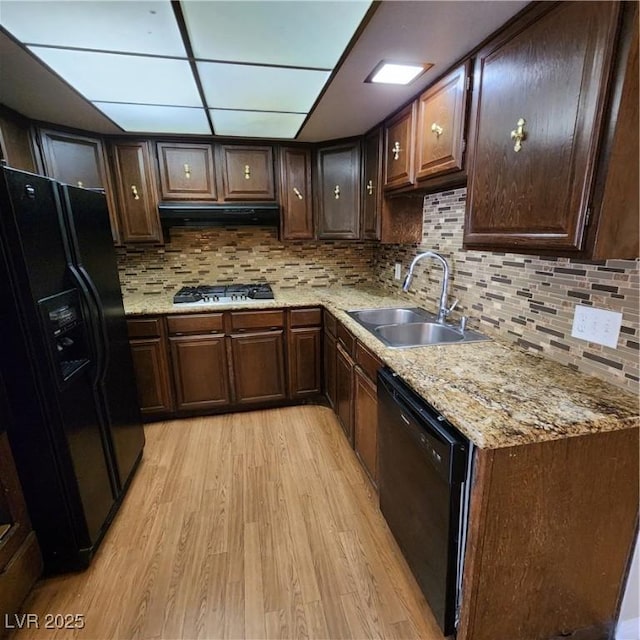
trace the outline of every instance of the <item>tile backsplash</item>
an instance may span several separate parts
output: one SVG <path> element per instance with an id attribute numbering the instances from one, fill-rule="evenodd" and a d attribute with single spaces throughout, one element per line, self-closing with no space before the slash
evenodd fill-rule
<path id="1" fill-rule="evenodd" d="M 282 287 L 306 286 L 325 287 L 338 284 L 343 286 L 371 284 L 374 244 L 361 242 L 323 242 L 305 241 L 279 242 L 276 229 L 255 227 L 229 228 L 216 227 L 205 229 L 172 229 L 170 244 L 118 248 L 120 278 L 124 293 L 142 292 L 151 294 L 174 291 L 184 285 L 236 282 L 270 282 Z"/>
<path id="2" fill-rule="evenodd" d="M 394 263 L 402 262 L 403 276 L 415 254 L 428 250 L 438 251 L 448 258 L 451 268 L 450 297 L 459 299 L 458 311 L 471 317 L 470 325 L 488 334 L 508 339 L 525 348 L 632 391 L 638 391 L 640 343 L 639 318 L 639 264 L 637 260 L 613 260 L 598 262 L 583 262 L 565 258 L 551 258 L 502 253 L 462 250 L 462 242 L 466 192 L 464 188 L 425 197 L 423 239 L 420 245 L 384 245 L 376 248 L 374 259 L 375 283 L 396 291 L 400 291 L 401 281 L 392 279 Z M 574 308 L 577 303 L 621 312 L 623 316 L 620 338 L 616 349 L 585 342 L 571 337 Z M 435 311 L 439 298 L 441 270 L 434 260 L 425 260 L 418 264 L 409 294 L 417 303 Z"/>
<path id="3" fill-rule="evenodd" d="M 251 227 L 172 230 L 170 244 L 118 248 L 120 275 L 124 293 L 171 293 L 183 285 L 219 282 L 271 282 L 280 287 L 309 286 L 313 287 L 375 285 L 400 293 L 401 281 L 393 279 L 393 264 L 401 262 L 405 273 L 412 258 L 419 252 L 433 250 L 443 253 L 449 260 L 451 268 L 450 296 L 459 299 L 458 312 L 471 317 L 470 325 L 488 334 L 512 341 L 525 348 L 632 391 L 638 391 L 640 343 L 639 262 L 635 260 L 611 260 L 604 262 L 583 262 L 562 258 L 548 258 L 516 254 L 462 250 L 466 189 L 425 196 L 423 240 L 420 245 L 378 245 L 368 242 L 350 242 L 278 241 L 275 229 Z M 576 303 L 622 312 L 623 316 L 620 338 L 615 349 L 571 338 L 571 328 Z M 425 260 L 419 264 L 407 299 L 432 310 L 437 309 L 442 271 L 435 261 Z"/>

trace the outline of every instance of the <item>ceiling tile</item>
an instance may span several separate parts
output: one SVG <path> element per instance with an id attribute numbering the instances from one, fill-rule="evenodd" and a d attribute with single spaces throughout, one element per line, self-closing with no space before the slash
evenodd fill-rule
<path id="1" fill-rule="evenodd" d="M 181 36 L 169 1 L 94 1 L 89 2 L 71 1 L 45 1 L 1 0 L 1 25 L 24 43 L 128 52 L 185 57 L 186 55 Z"/>
<path id="2" fill-rule="evenodd" d="M 198 62 L 197 66 L 204 90 L 208 106 L 212 108 L 245 109 L 273 111 L 308 112 L 331 73 L 324 71 L 317 71 L 219 63 Z"/>
<path id="3" fill-rule="evenodd" d="M 322 1 L 312 0 L 301 2 L 275 0 L 267 1 L 227 1 L 203 2 L 196 0 L 183 0 L 181 4 L 195 56 L 199 58 L 222 61 L 237 61 L 266 64 L 333 69 L 370 6 L 370 1 Z"/>
<path id="4" fill-rule="evenodd" d="M 189 63 L 185 60 L 181 60 L 89 52 L 37 47 L 28 48 L 90 101 L 101 101 L 124 102 L 182 106 L 203 106 L 201 102 Z"/>
<path id="5" fill-rule="evenodd" d="M 232 110 L 221 110 L 213 109 L 210 110 L 216 135 L 221 135 L 251 137 L 278 138 L 289 139 L 294 138 L 307 114 L 299 114 L 268 112 Z"/>
<path id="6" fill-rule="evenodd" d="M 197 134 L 212 135 L 207 119 L 205 110 L 201 108 L 137 105 L 117 103 L 94 102 L 93 104 L 127 132 L 165 133 L 180 134 Z"/>

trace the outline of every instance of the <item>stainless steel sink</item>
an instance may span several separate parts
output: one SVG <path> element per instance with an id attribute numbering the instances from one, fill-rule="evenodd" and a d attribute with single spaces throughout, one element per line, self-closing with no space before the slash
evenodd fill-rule
<path id="1" fill-rule="evenodd" d="M 367 309 L 347 311 L 349 315 L 388 347 L 393 348 L 400 348 L 473 342 L 489 340 L 486 336 L 472 330 L 466 329 L 462 332 L 457 326 L 440 323 L 436 321 L 436 316 L 421 308 L 409 308 L 401 307 L 397 308 Z"/>
<path id="2" fill-rule="evenodd" d="M 430 314 L 419 308 L 384 308 L 380 309 L 372 309 L 353 311 L 347 312 L 361 324 L 374 326 L 389 325 L 422 322 L 429 319 Z"/>
<path id="3" fill-rule="evenodd" d="M 374 333 L 389 345 L 397 347 L 438 344 L 454 342 L 459 342 L 464 339 L 464 335 L 457 330 L 434 322 L 420 322 L 418 323 L 398 324 L 394 325 L 380 326 L 375 329 Z"/>

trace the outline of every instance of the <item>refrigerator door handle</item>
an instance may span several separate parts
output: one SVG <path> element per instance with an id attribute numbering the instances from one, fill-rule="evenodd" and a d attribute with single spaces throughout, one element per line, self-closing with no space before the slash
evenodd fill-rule
<path id="1" fill-rule="evenodd" d="M 78 264 L 78 269 L 81 273 L 88 288 L 89 288 L 95 304 L 101 339 L 99 341 L 102 348 L 101 367 L 98 376 L 99 383 L 104 383 L 109 363 L 109 343 L 108 332 L 101 299 L 98 291 L 89 274 L 83 265 Z"/>
<path id="2" fill-rule="evenodd" d="M 101 377 L 101 373 L 105 368 L 103 364 L 104 350 L 99 348 L 98 332 L 98 328 L 95 323 L 94 314 L 90 312 L 90 319 L 91 331 L 96 339 L 95 340 L 97 347 L 95 352 L 96 358 L 96 365 L 94 377 L 94 387 L 99 384 Z M 77 268 L 72 264 L 67 264 L 68 268 L 78 286 L 87 305 L 87 306 L 92 307 L 91 295 L 84 280 L 80 275 Z"/>

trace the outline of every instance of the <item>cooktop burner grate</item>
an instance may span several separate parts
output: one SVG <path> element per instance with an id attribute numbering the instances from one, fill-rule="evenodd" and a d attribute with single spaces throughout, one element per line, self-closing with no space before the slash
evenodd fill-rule
<path id="1" fill-rule="evenodd" d="M 240 300 L 246 300 L 273 299 L 274 295 L 271 286 L 265 283 L 260 284 L 246 284 L 212 285 L 186 286 L 181 288 L 174 296 L 173 300 L 174 304 L 213 304 L 218 303 L 222 304 Z"/>

